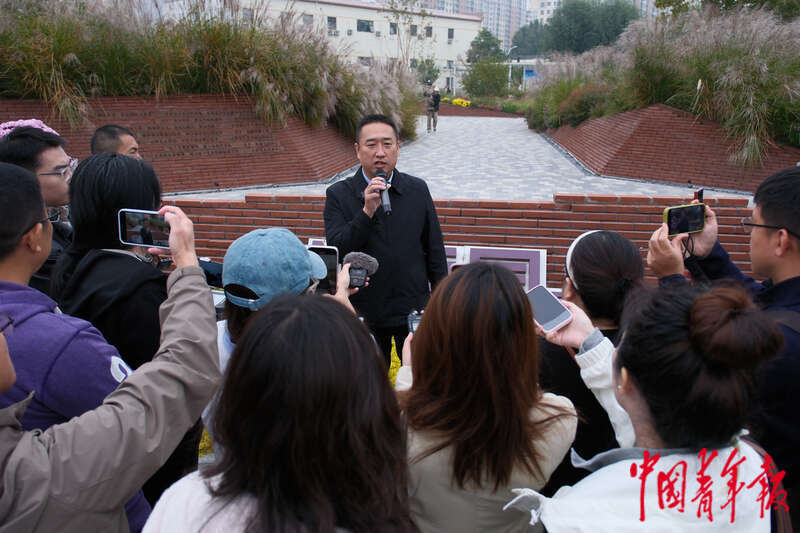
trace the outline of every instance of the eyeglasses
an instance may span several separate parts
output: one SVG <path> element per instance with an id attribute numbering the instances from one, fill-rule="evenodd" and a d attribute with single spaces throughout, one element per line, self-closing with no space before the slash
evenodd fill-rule
<path id="1" fill-rule="evenodd" d="M 751 233 L 752 230 L 748 228 L 757 227 L 772 229 L 776 230 L 783 229 L 796 238 L 800 238 L 800 235 L 782 226 L 769 225 L 763 224 L 753 223 L 751 217 L 746 217 L 741 220 L 741 225 L 745 233 Z"/>
<path id="2" fill-rule="evenodd" d="M 69 182 L 78 164 L 78 158 L 70 158 L 68 164 L 61 169 L 57 171 L 44 172 L 40 172 L 39 175 L 58 175 L 62 177 L 65 181 Z"/>
<path id="3" fill-rule="evenodd" d="M 0 333 L 4 333 L 6 335 L 13 333 L 14 329 L 14 322 L 12 318 L 5 314 L 0 314 Z"/>
<path id="4" fill-rule="evenodd" d="M 59 220 L 61 216 L 61 210 L 58 208 L 53 208 L 48 211 L 47 216 L 37 220 L 22 232 L 22 235 L 24 235 L 34 228 L 37 224 L 42 223 L 49 221 L 51 224 Z"/>

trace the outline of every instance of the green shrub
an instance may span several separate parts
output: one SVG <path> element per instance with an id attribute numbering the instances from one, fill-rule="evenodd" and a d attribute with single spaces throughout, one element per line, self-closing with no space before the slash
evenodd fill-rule
<path id="1" fill-rule="evenodd" d="M 599 116 L 603 113 L 596 112 L 601 108 L 608 97 L 609 91 L 608 87 L 593 85 L 584 85 L 573 90 L 567 98 L 559 103 L 558 108 L 558 113 L 562 121 L 574 126 L 576 126 L 590 117 Z"/>
<path id="2" fill-rule="evenodd" d="M 506 94 L 508 89 L 508 69 L 504 64 L 490 60 L 482 60 L 472 65 L 462 81 L 465 90 L 471 97 L 492 96 L 502 96 Z"/>
<path id="3" fill-rule="evenodd" d="M 695 10 L 654 21 L 639 21 L 631 24 L 612 47 L 596 48 L 578 56 L 555 56 L 552 64 L 537 68 L 541 78 L 531 94 L 531 108 L 527 115 L 529 128 L 539 130 L 658 103 L 664 103 L 721 123 L 732 142 L 732 160 L 744 165 L 756 165 L 762 161 L 766 148 L 775 140 L 800 147 L 800 20 L 781 22 L 775 15 L 759 10 L 733 10 L 720 13 L 708 9 L 703 11 Z M 603 87 L 605 91 L 598 91 L 592 87 Z"/>
<path id="4" fill-rule="evenodd" d="M 133 1 L 114 4 L 113 10 L 81 3 L 52 3 L 38 0 L 0 2 L 0 91 L 3 96 L 38 98 L 48 103 L 56 113 L 74 125 L 86 119 L 89 96 L 200 94 L 233 94 L 250 98 L 259 117 L 269 122 L 283 122 L 292 115 L 315 127 L 331 120 L 347 135 L 354 134 L 357 122 L 365 112 L 380 112 L 395 119 L 407 138 L 414 137 L 416 124 L 414 113 L 419 91 L 415 80 L 403 66 L 378 64 L 369 69 L 349 63 L 332 47 L 326 34 L 313 28 L 304 29 L 291 13 L 259 25 L 239 22 L 239 18 L 218 16 L 193 4 L 177 22 L 147 21 L 137 15 Z"/>

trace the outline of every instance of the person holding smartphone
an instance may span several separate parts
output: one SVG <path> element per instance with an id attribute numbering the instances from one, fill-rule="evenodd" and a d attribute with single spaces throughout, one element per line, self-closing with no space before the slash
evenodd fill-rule
<path id="1" fill-rule="evenodd" d="M 755 192 L 753 214 L 740 220 L 741 233 L 749 236 L 749 252 L 753 274 L 763 283 L 743 273 L 732 261 L 718 239 L 720 220 L 714 210 L 705 205 L 706 222 L 702 232 L 690 235 L 683 234 L 670 239 L 664 226 L 657 229 L 650 238 L 647 261 L 662 286 L 673 286 L 688 283 L 683 274 L 687 267 L 695 279 L 713 282 L 726 279 L 745 286 L 759 307 L 765 310 L 781 325 L 785 343 L 778 357 L 770 361 L 759 371 L 757 383 L 759 401 L 752 409 L 749 425 L 758 441 L 774 458 L 778 466 L 786 471 L 785 484 L 790 496 L 794 524 L 800 528 L 800 453 L 800 413 L 793 400 L 800 377 L 800 167 L 791 167 L 775 173 L 761 183 Z M 693 254 L 684 259 L 684 243 L 691 238 L 693 243 L 687 247 Z"/>
<path id="2" fill-rule="evenodd" d="M 74 240 L 57 263 L 53 278 L 53 296 L 64 312 L 91 322 L 118 351 L 126 363 L 136 369 L 149 362 L 159 346 L 162 332 L 159 317 L 159 308 L 167 298 L 167 274 L 159 270 L 159 256 L 144 246 L 131 246 L 121 243 L 118 214 L 121 209 L 158 210 L 161 206 L 161 186 L 154 169 L 147 162 L 115 153 L 101 153 L 89 157 L 78 165 L 70 185 L 71 218 L 74 230 Z M 187 473 L 197 468 L 202 430 L 202 424 L 198 416 L 197 422 L 159 472 L 145 484 L 144 490 L 149 503 L 154 504 L 164 490 Z"/>
<path id="3" fill-rule="evenodd" d="M 124 504 L 163 463 L 198 416 L 219 383 L 220 377 L 216 354 L 213 303 L 203 272 L 197 265 L 192 223 L 180 209 L 169 206 L 160 210 L 171 225 L 170 248 L 176 269 L 167 282 L 168 297 L 161 307 L 163 338 L 152 363 L 129 375 L 101 404 L 63 423 L 32 431 L 22 430 L 21 421 L 40 395 L 46 396 L 49 391 L 35 390 L 22 400 L 0 410 L 0 457 L 3 463 L 3 475 L 0 481 L 0 527 L 3 531 L 116 532 L 138 531 L 144 523 L 128 524 Z M 25 332 L 25 317 L 13 317 L 0 310 L 0 393 L 6 394 L 23 373 L 17 378 L 10 349 Z M 11 200 L 17 208 L 30 202 L 23 197 L 31 190 L 17 182 L 9 189 L 2 187 L 13 179 L 0 164 L 1 201 Z M 34 226 L 22 234 L 18 247 L 30 248 L 40 237 L 42 204 L 39 195 L 37 208 L 25 215 L 34 220 Z M 64 385 L 81 394 L 95 385 L 73 379 Z M 16 256 L 29 252 L 17 249 Z M 93 354 L 87 349 L 83 359 Z"/>

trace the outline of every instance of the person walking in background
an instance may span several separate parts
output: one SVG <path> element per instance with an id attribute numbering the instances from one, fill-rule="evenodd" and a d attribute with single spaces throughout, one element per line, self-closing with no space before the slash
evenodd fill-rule
<path id="1" fill-rule="evenodd" d="M 438 87 L 434 87 L 433 92 L 425 92 L 426 102 L 427 124 L 427 131 L 429 134 L 432 130 L 435 132 L 437 127 L 439 106 L 441 97 L 440 96 Z"/>

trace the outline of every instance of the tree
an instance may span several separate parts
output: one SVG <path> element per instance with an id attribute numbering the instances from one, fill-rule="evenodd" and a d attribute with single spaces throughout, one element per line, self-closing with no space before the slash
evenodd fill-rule
<path id="1" fill-rule="evenodd" d="M 558 51 L 581 53 L 596 46 L 612 44 L 625 29 L 631 21 L 638 17 L 638 11 L 635 6 L 623 0 L 618 0 L 612 3 L 592 4 L 583 0 L 578 0 L 567 3 L 556 10 L 550 21 L 548 33 L 549 37 L 549 48 Z"/>
<path id="2" fill-rule="evenodd" d="M 594 18 L 594 8 L 592 4 L 582 0 L 577 0 L 567 3 L 555 11 L 549 22 L 552 50 L 581 53 L 599 44 L 600 37 L 596 30 L 596 24 Z"/>
<path id="3" fill-rule="evenodd" d="M 486 60 L 501 61 L 506 59 L 506 55 L 501 47 L 501 41 L 485 28 L 482 28 L 473 40 L 467 53 L 467 63 L 474 64 Z"/>
<path id="4" fill-rule="evenodd" d="M 420 84 L 432 84 L 438 79 L 440 72 L 439 66 L 437 67 L 433 58 L 419 59 L 415 67 L 417 78 Z"/>
<path id="5" fill-rule="evenodd" d="M 512 39 L 512 45 L 517 47 L 514 53 L 524 56 L 534 56 L 539 55 L 547 51 L 550 45 L 549 40 L 549 27 L 536 20 L 520 28 L 515 34 Z"/>
<path id="6" fill-rule="evenodd" d="M 416 34 L 412 34 L 411 29 L 414 25 L 417 32 L 422 31 L 429 23 L 430 13 L 425 10 L 416 8 L 416 0 L 388 0 L 390 26 L 394 24 L 394 30 L 397 34 L 397 57 L 403 65 L 408 66 L 410 61 L 417 55 L 418 47 L 423 47 L 428 40 L 420 41 Z"/>
<path id="7" fill-rule="evenodd" d="M 504 96 L 507 92 L 507 80 L 508 70 L 505 64 L 490 59 L 486 59 L 473 64 L 462 80 L 462 84 L 469 95 L 473 97 L 488 96 Z"/>

